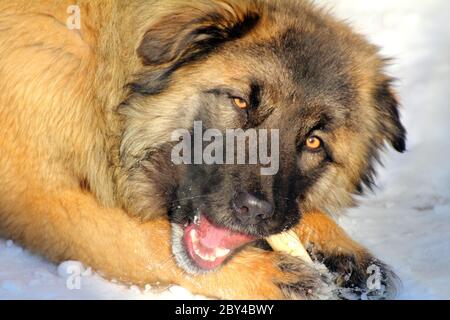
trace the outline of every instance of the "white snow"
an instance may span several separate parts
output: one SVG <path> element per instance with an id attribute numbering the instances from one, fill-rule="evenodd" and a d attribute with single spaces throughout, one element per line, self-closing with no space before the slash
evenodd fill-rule
<path id="1" fill-rule="evenodd" d="M 450 112 L 448 100 L 450 96 L 450 2 L 446 0 L 374 0 L 317 0 L 317 2 L 333 9 L 338 16 L 348 19 L 356 29 L 381 46 L 383 55 L 395 58 L 389 72 L 399 79 L 398 86 L 403 105 L 403 119 L 409 132 L 408 152 L 401 155 L 391 150 L 383 157 L 385 168 L 379 168 L 378 188 L 375 193 L 360 200 L 361 206 L 350 210 L 345 217 L 340 218 L 341 225 L 357 240 L 364 244 L 378 257 L 394 267 L 404 284 L 399 299 L 450 299 L 450 162 L 447 158 L 450 154 L 449 124 Z M 66 262 L 58 267 L 6 240 L 0 240 L 0 299 L 144 299 L 199 298 L 179 287 L 159 291 L 149 287 L 144 290 L 134 287 L 130 288 L 112 281 L 105 280 L 77 262 Z"/>
<path id="2" fill-rule="evenodd" d="M 361 206 L 351 210 L 340 221 L 344 228 L 356 239 L 371 249 L 373 253 L 394 267 L 404 284 L 399 299 L 450 299 L 450 162 L 447 157 L 450 153 L 449 127 L 450 113 L 450 29 L 448 25 L 450 17 L 450 2 L 446 0 L 423 1 L 399 0 L 359 1 L 349 0 L 331 1 L 320 1 L 335 5 L 335 12 L 341 17 L 348 18 L 352 25 L 365 34 L 375 43 L 382 47 L 382 54 L 394 58 L 393 64 L 389 69 L 390 73 L 399 79 L 398 88 L 403 106 L 403 118 L 409 133 L 408 153 L 401 155 L 391 151 L 384 157 L 385 168 L 379 168 L 378 188 L 375 193 L 361 200 Z"/>

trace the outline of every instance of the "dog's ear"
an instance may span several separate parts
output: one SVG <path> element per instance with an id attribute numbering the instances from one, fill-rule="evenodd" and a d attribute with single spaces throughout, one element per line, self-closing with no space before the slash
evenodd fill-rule
<path id="1" fill-rule="evenodd" d="M 137 52 L 144 65 L 151 66 L 157 66 L 167 64 L 174 64 L 181 65 L 200 58 L 209 53 L 222 43 L 242 37 L 256 25 L 259 19 L 259 15 L 255 10 L 251 10 L 246 3 L 233 4 L 227 0 L 211 0 L 209 1 L 196 1 L 163 18 L 158 22 L 150 27 L 145 34 Z"/>
<path id="2" fill-rule="evenodd" d="M 393 148 L 399 152 L 404 152 L 406 149 L 406 131 L 400 120 L 399 107 L 399 102 L 391 86 L 392 80 L 390 79 L 385 79 L 376 87 L 375 98 L 375 102 L 380 115 L 380 124 L 383 134 L 386 139 L 393 147 Z"/>

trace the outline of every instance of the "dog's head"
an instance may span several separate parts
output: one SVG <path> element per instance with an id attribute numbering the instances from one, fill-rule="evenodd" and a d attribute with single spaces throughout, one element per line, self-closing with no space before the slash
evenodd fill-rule
<path id="1" fill-rule="evenodd" d="M 335 211 L 352 204 L 352 197 L 373 183 L 373 163 L 387 140 L 398 151 L 405 150 L 405 131 L 400 122 L 397 101 L 391 89 L 390 80 L 383 72 L 384 63 L 377 53 L 377 49 L 347 27 L 301 1 L 244 1 L 218 0 L 195 2 L 172 8 L 148 27 L 137 50 L 143 64 L 143 70 L 130 85 L 132 93 L 120 109 L 125 125 L 120 152 L 125 179 L 118 181 L 124 205 L 132 212 L 146 218 L 162 212 L 169 214 L 173 229 L 173 253 L 182 267 L 191 272 L 216 269 L 237 249 L 249 242 L 290 228 L 298 222 L 303 212 L 310 210 Z M 230 150 L 240 140 L 229 134 L 229 129 L 242 129 L 245 135 L 241 141 L 245 151 L 239 162 L 238 147 Z M 256 149 L 251 146 L 252 139 L 257 142 Z"/>

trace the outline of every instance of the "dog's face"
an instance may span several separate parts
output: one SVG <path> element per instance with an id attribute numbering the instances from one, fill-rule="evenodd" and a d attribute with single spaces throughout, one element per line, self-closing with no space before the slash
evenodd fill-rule
<path id="1" fill-rule="evenodd" d="M 352 195 L 360 193 L 364 185 L 371 186 L 373 173 L 372 163 L 387 140 L 400 152 L 405 148 L 405 131 L 400 122 L 395 98 L 391 91 L 389 79 L 382 74 L 383 63 L 374 48 L 347 28 L 301 2 L 285 1 L 277 5 L 259 1 L 208 1 L 182 9 L 149 28 L 137 50 L 146 68 L 131 85 L 134 94 L 119 110 L 126 120 L 121 149 L 121 158 L 126 174 L 119 184 L 124 204 L 130 211 L 145 217 L 161 212 L 169 213 L 173 231 L 173 252 L 181 267 L 190 272 L 216 269 L 244 244 L 293 227 L 300 219 L 303 212 L 310 210 L 334 211 L 352 204 Z M 194 121 L 202 123 L 201 134 L 210 128 L 223 139 L 209 137 L 200 143 L 202 149 L 213 142 L 226 148 L 232 138 L 226 135 L 226 129 L 255 130 L 257 137 L 267 134 L 267 154 L 275 162 L 250 164 L 248 155 L 244 164 L 206 164 L 202 161 L 195 164 L 194 151 L 189 157 L 194 164 L 177 164 L 173 162 L 173 149 L 180 142 L 171 140 L 172 132 L 181 128 L 195 134 Z M 260 174 L 268 165 L 276 169 L 270 174 Z M 275 132 L 279 140 L 270 140 Z M 231 155 L 236 160 L 236 148 Z M 187 146 L 194 145 L 194 137 Z"/>

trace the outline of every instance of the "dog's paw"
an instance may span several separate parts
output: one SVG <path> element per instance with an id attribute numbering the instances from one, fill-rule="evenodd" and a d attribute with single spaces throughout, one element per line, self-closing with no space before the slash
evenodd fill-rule
<path id="1" fill-rule="evenodd" d="M 277 279 L 276 284 L 280 289 L 283 294 L 285 299 L 306 300 L 334 300 L 339 298 L 336 294 L 331 274 L 324 268 L 317 264 L 317 268 L 308 264 L 297 258 L 286 255 L 280 255 L 278 264 L 278 268 L 282 271 L 283 277 L 282 279 Z"/>
<path id="2" fill-rule="evenodd" d="M 367 253 L 359 255 L 348 255 L 342 254 L 331 256 L 326 256 L 320 259 L 333 275 L 334 282 L 338 288 L 336 292 L 341 299 L 354 300 L 387 300 L 395 298 L 398 289 L 400 285 L 400 280 L 390 268 L 382 262 L 373 257 Z"/>

